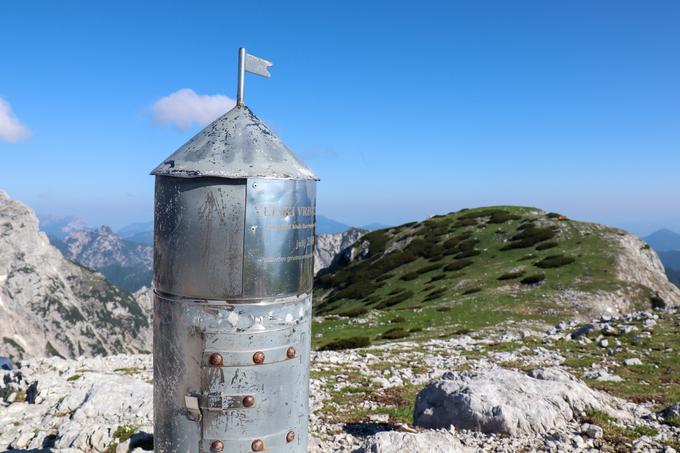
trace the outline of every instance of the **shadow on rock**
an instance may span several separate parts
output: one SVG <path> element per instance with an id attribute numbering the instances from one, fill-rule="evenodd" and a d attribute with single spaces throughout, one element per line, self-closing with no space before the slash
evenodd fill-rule
<path id="1" fill-rule="evenodd" d="M 18 450 L 14 449 L 12 450 L 5 450 L 1 453 L 52 453 L 53 451 L 54 450 L 48 449 L 24 449 Z"/>
<path id="2" fill-rule="evenodd" d="M 387 423 L 363 422 L 358 422 L 356 423 L 349 423 L 344 426 L 344 431 L 356 437 L 367 437 L 383 431 L 399 431 L 402 427 L 398 425 Z"/>
<path id="3" fill-rule="evenodd" d="M 141 448 L 143 450 L 154 450 L 154 441 L 153 434 L 147 433 L 143 431 L 139 431 L 131 436 L 129 440 L 130 442 L 129 450 L 133 450 L 137 448 Z"/>

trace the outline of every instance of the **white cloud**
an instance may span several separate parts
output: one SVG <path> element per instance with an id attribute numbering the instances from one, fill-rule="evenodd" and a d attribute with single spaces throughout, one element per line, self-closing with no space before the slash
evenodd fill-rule
<path id="1" fill-rule="evenodd" d="M 156 101 L 152 107 L 153 115 L 155 123 L 173 125 L 181 130 L 185 130 L 195 123 L 204 127 L 229 110 L 235 105 L 235 101 L 223 95 L 200 95 L 194 92 L 192 89 L 184 88 L 170 94 Z"/>
<path id="2" fill-rule="evenodd" d="M 10 104 L 0 97 L 0 141 L 6 141 L 4 142 L 14 143 L 26 138 L 30 135 L 30 130 L 16 118 L 13 113 Z"/>

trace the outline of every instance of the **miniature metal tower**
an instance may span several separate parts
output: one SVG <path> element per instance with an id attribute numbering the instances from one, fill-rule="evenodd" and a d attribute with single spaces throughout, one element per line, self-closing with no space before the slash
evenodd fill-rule
<path id="1" fill-rule="evenodd" d="M 315 219 L 315 186 L 318 178 L 242 102 L 245 71 L 267 76 L 270 63 L 239 50 L 237 105 L 193 137 L 151 172 L 156 178 L 154 244 L 154 407 L 156 452 L 307 452 L 309 372 Z"/>

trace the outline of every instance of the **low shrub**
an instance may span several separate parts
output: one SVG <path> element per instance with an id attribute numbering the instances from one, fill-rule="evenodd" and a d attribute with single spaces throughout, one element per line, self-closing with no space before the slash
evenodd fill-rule
<path id="1" fill-rule="evenodd" d="M 554 238 L 556 235 L 556 231 L 555 227 L 537 227 L 531 223 L 530 225 L 524 228 L 520 228 L 521 231 L 510 239 L 510 243 L 500 249 L 504 251 L 535 246 L 539 243 Z"/>
<path id="2" fill-rule="evenodd" d="M 546 242 L 538 244 L 535 248 L 537 251 L 545 250 L 557 247 L 559 245 L 557 242 L 553 241 L 548 241 L 550 242 Z"/>
<path id="3" fill-rule="evenodd" d="M 506 211 L 499 210 L 493 213 L 489 219 L 489 223 L 494 224 L 501 224 L 511 220 L 517 220 L 521 219 L 521 217 L 510 213 Z"/>
<path id="4" fill-rule="evenodd" d="M 437 244 L 435 237 L 426 237 L 422 239 L 421 238 L 415 239 L 409 243 L 409 245 L 403 251 L 417 257 L 429 258 L 441 255 L 444 250 L 443 246 Z"/>
<path id="5" fill-rule="evenodd" d="M 424 299 L 424 301 L 430 301 L 436 299 L 440 297 L 446 292 L 446 288 L 438 288 L 428 293 Z"/>
<path id="6" fill-rule="evenodd" d="M 430 264 L 432 265 L 428 265 L 424 266 L 417 271 L 421 273 L 422 274 L 423 274 L 436 270 L 440 268 L 440 265 L 436 264 Z"/>
<path id="7" fill-rule="evenodd" d="M 653 309 L 663 309 L 667 307 L 667 304 L 663 298 L 662 298 L 657 294 L 655 295 L 650 297 L 650 302 Z"/>
<path id="8" fill-rule="evenodd" d="M 536 267 L 543 268 L 556 268 L 564 266 L 575 262 L 574 258 L 566 256 L 559 254 L 561 255 L 551 255 L 543 259 L 535 264 Z"/>
<path id="9" fill-rule="evenodd" d="M 533 285 L 537 284 L 541 282 L 545 279 L 545 275 L 543 274 L 535 274 L 525 277 L 519 282 L 525 285 Z"/>
<path id="10" fill-rule="evenodd" d="M 323 351 L 336 350 L 342 350 L 360 348 L 366 347 L 370 345 L 371 341 L 369 337 L 361 336 L 356 336 L 348 338 L 341 339 L 329 342 L 320 348 L 319 350 Z"/>
<path id="11" fill-rule="evenodd" d="M 400 276 L 400 280 L 404 281 L 408 281 L 413 280 L 419 277 L 420 274 L 421 273 L 413 271 L 415 272 L 410 272 Z"/>
<path id="12" fill-rule="evenodd" d="M 385 230 L 377 230 L 366 234 L 362 237 L 361 241 L 368 241 L 369 245 L 367 254 L 367 258 L 371 258 L 375 256 L 379 256 L 383 254 L 386 249 L 387 244 L 389 240 Z"/>
<path id="13" fill-rule="evenodd" d="M 508 280 L 512 280 L 520 277 L 524 275 L 526 271 L 522 270 L 519 270 L 521 271 L 510 272 L 503 274 L 497 278 L 501 281 Z"/>
<path id="14" fill-rule="evenodd" d="M 439 312 L 446 312 L 451 311 L 451 307 L 445 306 L 443 307 L 437 307 L 435 310 Z"/>
<path id="15" fill-rule="evenodd" d="M 479 244 L 479 240 L 472 238 L 470 238 L 459 243 L 457 247 L 457 249 L 461 252 L 469 251 L 474 249 L 475 245 Z"/>
<path id="16" fill-rule="evenodd" d="M 460 253 L 454 257 L 454 258 L 458 260 L 460 259 L 467 258 L 480 255 L 482 252 L 479 250 L 474 249 L 472 250 L 467 250 Z"/>
<path id="17" fill-rule="evenodd" d="M 422 327 L 414 327 L 408 330 L 410 331 L 408 332 L 415 333 L 423 331 L 423 329 Z"/>
<path id="18" fill-rule="evenodd" d="M 328 300 L 331 302 L 343 299 L 352 299 L 359 300 L 369 296 L 377 289 L 381 286 L 369 281 L 361 281 L 352 284 L 343 289 L 334 291 L 330 296 Z"/>
<path id="19" fill-rule="evenodd" d="M 380 309 L 391 307 L 407 300 L 413 297 L 414 293 L 409 290 L 405 291 L 390 297 L 384 300 L 375 306 L 375 308 Z"/>
<path id="20" fill-rule="evenodd" d="M 368 313 L 368 309 L 364 307 L 355 307 L 347 309 L 337 313 L 340 316 L 351 318 L 354 318 Z"/>
<path id="21" fill-rule="evenodd" d="M 405 318 L 402 316 L 397 316 L 393 318 L 388 322 L 393 323 L 399 323 L 406 322 L 406 318 Z"/>
<path id="22" fill-rule="evenodd" d="M 473 226 L 478 224 L 477 220 L 473 218 L 461 218 L 461 219 L 457 221 L 454 225 L 455 228 L 462 227 Z"/>
<path id="23" fill-rule="evenodd" d="M 377 282 L 381 282 L 388 279 L 392 278 L 396 275 L 393 274 L 387 273 L 379 276 L 374 280 Z"/>
<path id="24" fill-rule="evenodd" d="M 367 304 L 372 304 L 377 302 L 381 300 L 381 296 L 374 294 L 370 295 L 370 296 L 363 299 Z"/>
<path id="25" fill-rule="evenodd" d="M 392 340 L 404 338 L 410 335 L 408 331 L 400 327 L 392 328 L 384 332 L 381 336 L 382 339 L 387 339 Z"/>
<path id="26" fill-rule="evenodd" d="M 462 292 L 462 295 L 467 295 L 477 293 L 481 291 L 483 289 L 479 287 L 472 287 L 474 288 L 470 288 Z"/>
<path id="27" fill-rule="evenodd" d="M 431 277 L 429 282 L 433 282 L 441 280 L 445 278 L 446 278 L 447 275 L 445 274 L 436 274 L 438 275 L 434 275 Z"/>
<path id="28" fill-rule="evenodd" d="M 457 247 L 459 243 L 467 239 L 468 239 L 472 236 L 472 232 L 466 231 L 455 236 L 445 241 L 442 245 L 444 248 L 449 249 Z"/>
<path id="29" fill-rule="evenodd" d="M 465 258 L 463 259 L 457 260 L 454 262 L 444 266 L 443 269 L 445 271 L 457 271 L 474 264 L 474 261 L 473 261 L 469 259 Z"/>
<path id="30" fill-rule="evenodd" d="M 396 288 L 395 288 L 388 293 L 388 295 L 393 295 L 398 294 L 406 290 L 402 287 L 398 287 Z"/>

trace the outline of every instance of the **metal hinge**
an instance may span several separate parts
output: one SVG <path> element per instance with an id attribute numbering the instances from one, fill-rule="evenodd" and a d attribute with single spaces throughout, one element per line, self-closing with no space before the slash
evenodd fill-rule
<path id="1" fill-rule="evenodd" d="M 185 395 L 185 403 L 187 410 L 191 416 L 190 418 L 194 421 L 200 422 L 202 419 L 202 414 L 201 410 L 199 406 L 199 397 L 192 395 Z"/>

